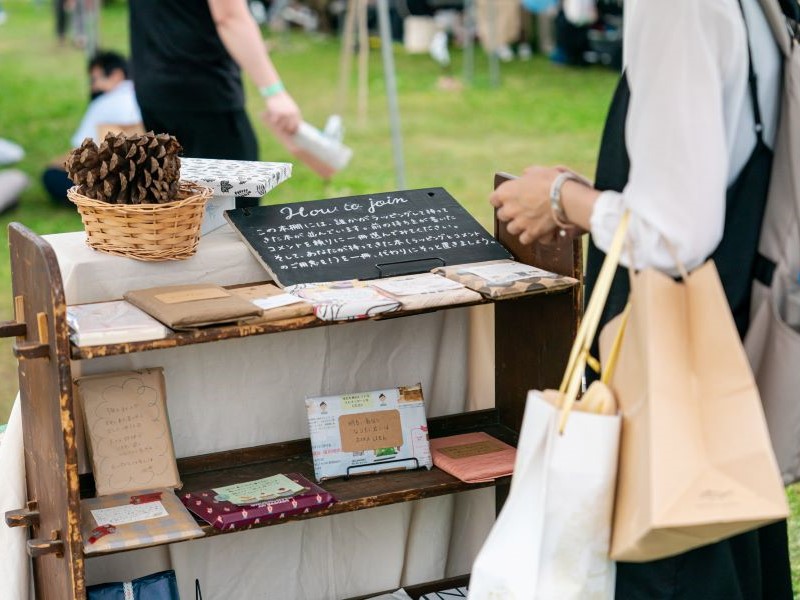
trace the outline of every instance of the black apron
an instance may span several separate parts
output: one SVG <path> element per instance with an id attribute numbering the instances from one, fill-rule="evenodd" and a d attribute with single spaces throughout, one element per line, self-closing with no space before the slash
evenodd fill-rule
<path id="1" fill-rule="evenodd" d="M 617 563 L 616 596 L 617 600 L 659 600 L 663 599 L 698 600 L 793 600 L 786 521 L 772 525 L 693 550 L 678 556 L 645 563 Z M 722 240 L 711 256 L 715 262 L 740 335 L 744 336 L 748 326 L 750 289 L 754 278 L 754 264 L 766 200 L 773 154 L 763 141 L 756 77 L 750 59 L 749 86 L 752 101 L 757 141 L 753 152 L 726 194 L 726 213 Z M 595 188 L 622 192 L 628 180 L 630 163 L 625 143 L 625 124 L 630 96 L 627 77 L 623 74 L 613 98 L 604 130 L 598 162 Z M 629 294 L 628 273 L 621 267 L 615 275 L 600 327 L 623 310 Z M 590 297 L 604 257 L 592 240 L 589 245 L 586 278 L 586 298 Z"/>

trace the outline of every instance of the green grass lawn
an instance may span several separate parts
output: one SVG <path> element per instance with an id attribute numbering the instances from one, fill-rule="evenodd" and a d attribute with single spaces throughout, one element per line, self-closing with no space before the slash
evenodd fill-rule
<path id="1" fill-rule="evenodd" d="M 481 52 L 477 52 L 475 82 L 461 91 L 441 91 L 436 84 L 443 71 L 426 56 L 407 56 L 398 47 L 395 52 L 408 187 L 443 186 L 487 226 L 492 214 L 486 200 L 495 170 L 518 172 L 531 163 L 568 164 L 585 173 L 592 174 L 605 112 L 616 80 L 615 73 L 599 69 L 564 69 L 541 59 L 502 66 L 502 85 L 495 89 L 489 86 L 487 65 Z M 76 230 L 82 227 L 75 211 L 50 206 L 38 179 L 45 163 L 69 149 L 69 140 L 85 108 L 88 95 L 83 51 L 56 43 L 50 3 L 36 6 L 28 0 L 5 0 L 9 21 L 0 27 L 0 135 L 23 145 L 28 154 L 20 166 L 34 181 L 15 212 L 0 216 L 0 228 L 5 239 L 7 223 L 18 220 L 40 234 Z M 370 57 L 369 114 L 365 124 L 356 119 L 354 85 L 345 111 L 346 141 L 356 152 L 349 168 L 326 184 L 300 164 L 295 166 L 293 178 L 268 195 L 269 202 L 298 201 L 395 189 L 388 122 L 379 51 L 373 50 Z M 321 126 L 330 113 L 336 111 L 339 65 L 339 44 L 332 38 L 294 35 L 271 37 L 272 55 L 286 84 L 302 108 L 306 120 Z M 126 2 L 116 2 L 103 10 L 101 21 L 101 46 L 127 52 Z M 7 339 L 0 346 L 0 424 L 6 421 L 16 389 L 16 368 Z M 0 244 L 0 319 L 11 318 L 10 270 L 7 243 Z M 263 160 L 291 161 L 289 154 L 261 127 L 257 127 Z M 262 108 L 257 93 L 249 87 L 248 100 L 254 121 Z M 800 557 L 798 524 L 794 521 L 791 534 L 794 556 Z M 800 495 L 795 488 L 789 492 L 794 515 L 800 514 Z M 453 74 L 461 75 L 460 55 L 455 53 Z M 795 568 L 795 587 L 800 590 L 800 570 Z"/>

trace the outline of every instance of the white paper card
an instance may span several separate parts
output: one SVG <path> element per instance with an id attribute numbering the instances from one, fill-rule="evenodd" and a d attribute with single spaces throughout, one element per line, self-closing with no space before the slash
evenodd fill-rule
<path id="1" fill-rule="evenodd" d="M 296 303 L 303 302 L 302 298 L 286 293 L 288 294 L 282 294 L 261 298 L 254 299 L 251 301 L 263 310 L 267 310 L 281 307 L 291 305 Z"/>
<path id="2" fill-rule="evenodd" d="M 143 521 L 155 519 L 168 516 L 168 512 L 160 501 L 154 501 L 141 504 L 128 504 L 107 508 L 90 510 L 98 525 L 104 525 L 108 524 L 116 526 Z"/>
<path id="3" fill-rule="evenodd" d="M 557 277 L 558 275 L 541 269 L 520 263 L 511 262 L 509 263 L 503 263 L 471 267 L 465 272 L 473 274 L 483 279 L 488 283 L 498 285 L 509 284 L 521 280 L 534 278 L 538 277 L 551 278 Z"/>
<path id="4" fill-rule="evenodd" d="M 404 277 L 398 277 L 370 282 L 371 286 L 397 296 L 415 295 L 442 292 L 465 288 L 463 284 L 432 273 L 410 276 Z"/>

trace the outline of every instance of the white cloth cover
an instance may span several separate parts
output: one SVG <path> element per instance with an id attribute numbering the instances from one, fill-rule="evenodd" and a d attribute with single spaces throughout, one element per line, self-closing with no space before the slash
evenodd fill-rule
<path id="1" fill-rule="evenodd" d="M 309 436 L 303 402 L 306 395 L 345 393 L 422 382 L 429 416 L 491 406 L 494 397 L 485 396 L 480 403 L 468 403 L 469 308 L 380 322 L 365 322 L 73 362 L 73 376 L 152 366 L 164 366 L 167 383 L 168 408 L 177 456 L 182 457 Z M 176 568 L 181 597 L 194 597 L 194 578 L 200 578 L 205 598 L 283 598 L 297 600 L 332 600 L 468 572 L 471 563 L 494 518 L 494 490 L 484 490 L 390 506 L 117 555 L 87 560 L 87 584 L 131 579 L 161 569 Z M 223 285 L 263 281 L 268 275 L 227 225 L 201 239 L 197 255 L 185 261 L 149 263 L 102 254 L 87 247 L 83 232 L 47 236 L 59 259 L 68 304 L 118 299 L 127 290 L 158 285 L 213 282 Z M 0 502 L 6 508 L 20 508 L 25 503 L 21 424 L 14 415 L 0 450 L 0 468 L 6 483 L 0 491 Z M 24 531 L 0 527 L 0 560 L 4 590 L 28 581 L 28 564 L 24 550 Z M 81 472 L 87 471 L 85 449 L 79 448 Z"/>
<path id="2" fill-rule="evenodd" d="M 615 569 L 608 557 L 621 421 L 620 416 L 606 416 L 576 411 L 570 414 L 564 434 L 558 434 L 559 410 L 543 399 L 539 392 L 531 391 L 528 396 L 518 448 L 510 494 L 473 566 L 469 589 L 469 600 L 605 600 L 614 598 Z"/>

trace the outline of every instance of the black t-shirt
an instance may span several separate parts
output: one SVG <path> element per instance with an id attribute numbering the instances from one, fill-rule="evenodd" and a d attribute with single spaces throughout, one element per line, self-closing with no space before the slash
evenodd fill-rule
<path id="1" fill-rule="evenodd" d="M 244 108 L 244 96 L 239 69 L 223 45 L 218 35 L 206 0 L 131 0 L 129 4 L 132 74 L 139 103 L 146 108 L 166 108 L 190 112 L 235 110 Z"/>

